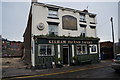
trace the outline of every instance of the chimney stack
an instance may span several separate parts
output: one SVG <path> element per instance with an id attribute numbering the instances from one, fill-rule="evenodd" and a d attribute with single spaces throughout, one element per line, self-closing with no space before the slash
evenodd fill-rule
<path id="1" fill-rule="evenodd" d="M 32 3 L 37 2 L 37 0 L 32 0 L 31 4 Z"/>

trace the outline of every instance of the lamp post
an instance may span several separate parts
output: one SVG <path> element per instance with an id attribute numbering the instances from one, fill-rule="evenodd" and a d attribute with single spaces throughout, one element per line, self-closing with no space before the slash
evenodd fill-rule
<path id="1" fill-rule="evenodd" d="M 112 29 L 112 33 L 113 45 L 113 49 L 114 59 L 115 57 L 115 48 L 114 37 L 114 33 L 113 22 L 113 18 L 111 16 L 110 22 L 111 20 Z"/>

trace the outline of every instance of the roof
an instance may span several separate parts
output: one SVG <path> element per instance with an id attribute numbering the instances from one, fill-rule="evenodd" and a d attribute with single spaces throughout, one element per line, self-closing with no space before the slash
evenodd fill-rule
<path id="1" fill-rule="evenodd" d="M 83 11 L 71 8 L 68 8 L 59 6 L 48 4 L 37 2 L 33 2 L 34 5 L 37 5 L 45 7 L 51 7 L 60 9 L 65 10 L 67 10 L 80 13 L 88 14 L 92 16 L 96 16 L 96 14 L 90 13 L 86 10 L 84 9 Z"/>
<path id="2" fill-rule="evenodd" d="M 101 44 L 104 43 L 114 43 L 110 41 L 103 41 L 105 42 L 100 42 Z"/>

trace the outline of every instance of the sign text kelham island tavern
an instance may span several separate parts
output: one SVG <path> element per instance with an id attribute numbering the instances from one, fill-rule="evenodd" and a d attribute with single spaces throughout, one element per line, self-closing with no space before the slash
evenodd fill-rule
<path id="1" fill-rule="evenodd" d="M 53 65 L 57 67 L 75 65 L 82 65 L 82 63 L 95 63 L 99 62 L 99 38 L 97 38 L 96 31 L 96 14 L 90 13 L 89 14 L 88 10 L 82 10 L 84 11 L 58 6 L 49 4 L 39 3 L 35 0 L 31 4 L 30 12 L 29 13 L 27 26 L 25 32 L 23 36 L 24 38 L 24 59 L 31 67 L 36 68 L 51 68 L 54 66 Z"/>
<path id="2" fill-rule="evenodd" d="M 54 43 L 52 44 L 59 43 L 57 44 L 61 43 L 74 44 L 82 44 L 86 43 L 87 44 L 91 44 L 93 42 L 89 41 L 78 41 L 72 40 L 74 41 L 70 40 L 66 41 L 67 40 L 49 40 L 48 44 L 49 43 Z"/>

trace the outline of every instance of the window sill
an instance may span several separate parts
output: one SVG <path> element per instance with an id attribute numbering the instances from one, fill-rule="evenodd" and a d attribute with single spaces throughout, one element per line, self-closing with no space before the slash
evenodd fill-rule
<path id="1" fill-rule="evenodd" d="M 55 55 L 38 55 L 38 57 L 53 57 Z"/>
<path id="2" fill-rule="evenodd" d="M 73 29 L 65 28 L 61 28 L 64 30 L 68 30 L 77 31 L 79 29 Z"/>
<path id="3" fill-rule="evenodd" d="M 97 54 L 97 52 L 92 52 L 89 54 Z"/>
<path id="4" fill-rule="evenodd" d="M 80 20 L 78 21 L 86 23 L 86 21 L 82 21 Z"/>
<path id="5" fill-rule="evenodd" d="M 89 55 L 86 53 L 82 53 L 84 54 L 77 54 L 77 56 L 85 55 Z"/>
<path id="6" fill-rule="evenodd" d="M 90 26 L 90 28 L 95 29 L 97 27 L 95 26 Z"/>
<path id="7" fill-rule="evenodd" d="M 90 22 L 90 24 L 97 24 L 94 22 Z"/>
<path id="8" fill-rule="evenodd" d="M 46 18 L 55 19 L 60 19 L 57 17 L 48 17 Z"/>

